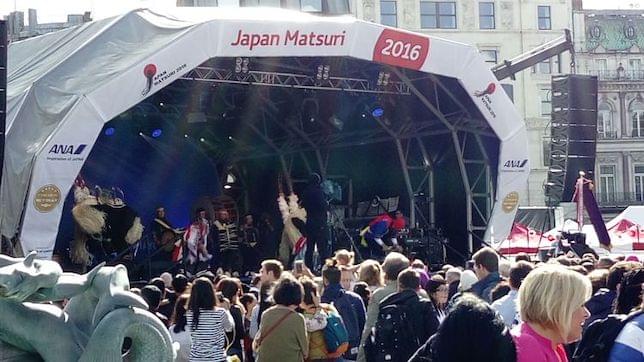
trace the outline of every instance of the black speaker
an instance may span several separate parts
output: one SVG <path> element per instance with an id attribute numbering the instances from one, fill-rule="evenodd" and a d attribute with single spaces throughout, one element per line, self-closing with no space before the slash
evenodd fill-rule
<path id="1" fill-rule="evenodd" d="M 597 94 L 598 86 L 596 77 L 581 75 L 552 76 L 551 119 L 551 135 L 549 168 L 545 192 L 547 205 L 556 205 L 562 201 L 567 202 L 571 201 L 574 191 L 575 183 L 580 171 L 584 172 L 587 178 L 593 179 L 596 152 L 597 122 Z"/>
<path id="2" fill-rule="evenodd" d="M 8 43 L 7 30 L 7 21 L 0 21 L 0 181 L 2 178 L 2 173 L 4 162 L 5 135 L 6 129 L 6 112 L 7 82 L 7 67 L 8 63 L 7 58 L 7 47 Z"/>

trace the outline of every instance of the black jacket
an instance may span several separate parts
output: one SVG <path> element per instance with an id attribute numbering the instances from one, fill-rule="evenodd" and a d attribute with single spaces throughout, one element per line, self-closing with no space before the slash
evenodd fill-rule
<path id="1" fill-rule="evenodd" d="M 429 299 L 421 298 L 414 290 L 405 290 L 392 294 L 381 301 L 380 308 L 389 305 L 393 305 L 404 306 L 408 313 L 412 318 L 409 322 L 416 337 L 416 340 L 423 343 L 429 339 L 437 330 L 439 323 L 434 306 Z M 419 344 L 416 348 L 420 347 Z"/>

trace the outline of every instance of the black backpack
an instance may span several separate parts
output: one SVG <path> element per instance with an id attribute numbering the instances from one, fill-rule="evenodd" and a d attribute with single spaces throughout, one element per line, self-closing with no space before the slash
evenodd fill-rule
<path id="1" fill-rule="evenodd" d="M 634 318 L 640 315 L 643 311 L 639 311 L 628 315 L 610 315 L 606 318 L 597 320 L 591 323 L 584 332 L 582 338 L 578 344 L 572 359 L 573 362 L 599 362 L 607 361 L 616 339 L 624 326 Z"/>
<path id="2" fill-rule="evenodd" d="M 386 362 L 407 361 L 414 353 L 420 344 L 416 337 L 409 321 L 416 316 L 411 315 L 404 305 L 399 305 L 391 304 L 380 307 L 378 318 L 375 327 L 373 327 L 364 346 L 367 360 L 371 362 Z"/>

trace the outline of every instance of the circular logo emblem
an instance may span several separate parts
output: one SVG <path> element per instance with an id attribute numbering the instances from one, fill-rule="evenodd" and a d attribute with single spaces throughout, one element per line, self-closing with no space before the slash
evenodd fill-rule
<path id="1" fill-rule="evenodd" d="M 509 213 L 513 211 L 517 206 L 519 202 L 519 194 L 516 192 L 511 192 L 505 196 L 502 202 L 502 208 L 504 212 Z"/>
<path id="2" fill-rule="evenodd" d="M 44 213 L 49 212 L 57 206 L 61 200 L 61 191 L 57 186 L 52 184 L 48 184 L 43 186 L 38 189 L 35 195 L 34 200 L 34 205 L 36 209 L 40 212 Z"/>

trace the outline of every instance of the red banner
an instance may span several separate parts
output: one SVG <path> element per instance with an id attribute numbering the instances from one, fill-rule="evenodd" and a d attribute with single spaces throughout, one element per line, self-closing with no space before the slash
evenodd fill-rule
<path id="1" fill-rule="evenodd" d="M 413 34 L 396 31 L 392 29 L 384 29 L 375 45 L 373 56 L 373 60 L 377 62 L 407 68 L 418 70 L 422 67 L 429 53 L 429 49 L 430 43 L 429 38 Z"/>

